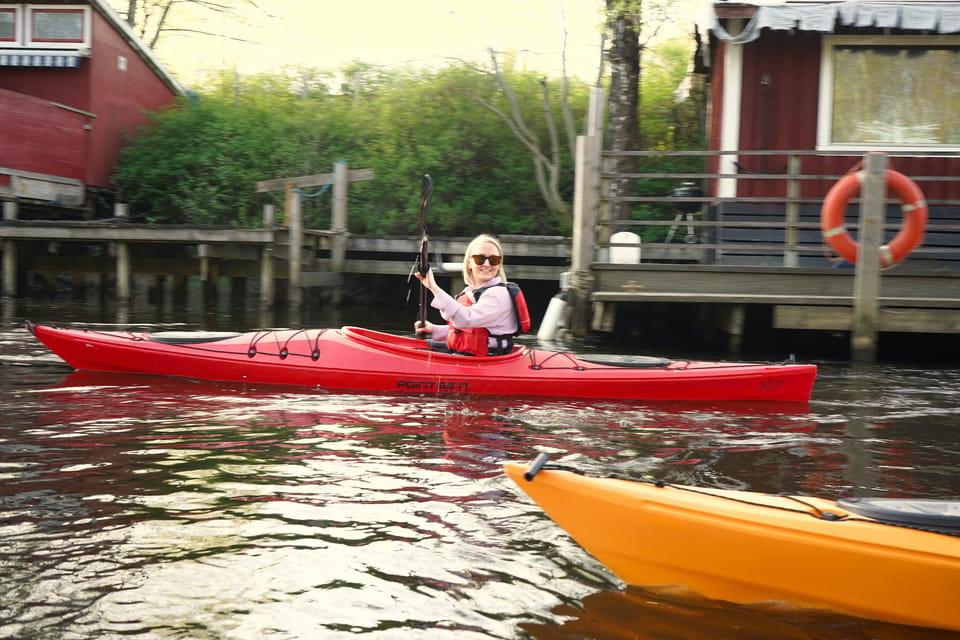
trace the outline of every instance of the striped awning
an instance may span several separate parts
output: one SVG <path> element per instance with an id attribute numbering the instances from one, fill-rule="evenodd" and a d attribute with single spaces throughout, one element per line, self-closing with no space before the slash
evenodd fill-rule
<path id="1" fill-rule="evenodd" d="M 15 67 L 56 67 L 73 68 L 78 66 L 81 58 L 79 50 L 59 50 L 55 51 L 47 50 L 40 51 L 36 50 L 27 51 L 12 49 L 0 49 L 0 66 Z"/>
<path id="2" fill-rule="evenodd" d="M 714 10 L 709 28 L 718 39 L 735 44 L 746 44 L 757 39 L 762 29 L 832 33 L 840 26 L 860 28 L 902 29 L 938 34 L 960 34 L 960 0 L 935 0 L 931 1 L 911 0 L 855 0 L 838 2 L 833 0 L 818 1 L 812 0 L 744 0 L 729 3 L 715 1 L 711 3 Z M 751 17 L 739 33 L 732 35 L 720 23 L 718 15 L 726 6 L 743 5 L 755 8 Z"/>

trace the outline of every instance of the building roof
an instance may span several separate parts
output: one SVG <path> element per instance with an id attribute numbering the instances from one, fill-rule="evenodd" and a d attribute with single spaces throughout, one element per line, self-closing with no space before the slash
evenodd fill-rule
<path id="1" fill-rule="evenodd" d="M 161 81 L 175 94 L 183 96 L 184 90 L 177 80 L 167 71 L 152 51 L 134 32 L 125 20 L 116 13 L 106 0 L 30 0 L 30 6 L 47 5 L 87 5 L 103 17 L 116 33 L 123 38 Z M 0 66 L 76 67 L 82 58 L 90 54 L 89 50 L 64 48 L 39 50 L 10 47 L 0 49 Z"/>
<path id="2" fill-rule="evenodd" d="M 109 22 L 114 28 L 131 46 L 160 79 L 177 95 L 182 95 L 186 92 L 179 83 L 163 66 L 150 49 L 133 31 L 127 22 L 119 16 L 105 0 L 86 0 L 89 4 Z"/>
<path id="3" fill-rule="evenodd" d="M 818 0 L 724 1 L 710 1 L 704 26 L 718 39 L 737 44 L 744 44 L 757 39 L 763 29 L 833 33 L 838 25 L 860 28 L 887 28 L 920 31 L 937 34 L 949 34 L 960 33 L 960 1 L 944 0 L 927 1 L 895 0 L 852 0 L 842 1 Z M 729 33 L 720 20 L 727 18 L 741 18 L 746 20 L 742 30 L 735 34 Z"/>

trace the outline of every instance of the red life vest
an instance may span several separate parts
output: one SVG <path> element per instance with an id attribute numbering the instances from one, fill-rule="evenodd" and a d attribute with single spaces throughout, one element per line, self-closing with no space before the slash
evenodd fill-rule
<path id="1" fill-rule="evenodd" d="M 489 331 L 484 327 L 466 328 L 456 327 L 452 322 L 448 322 L 449 328 L 447 339 L 448 348 L 457 353 L 464 353 L 479 356 L 488 356 L 488 343 Z M 468 307 L 473 305 L 473 299 L 469 296 L 461 293 L 456 299 L 461 305 Z"/>
<path id="2" fill-rule="evenodd" d="M 454 352 L 485 356 L 489 354 L 489 339 L 491 335 L 488 329 L 482 327 L 470 328 L 460 328 L 449 322 L 449 330 L 447 338 L 447 346 Z M 513 336 L 530 330 L 531 322 L 528 308 L 522 292 L 518 285 L 512 282 L 493 285 L 506 287 L 511 296 L 518 329 L 514 334 L 491 336 L 497 340 L 498 346 L 496 356 L 508 353 L 513 349 Z M 479 300 L 480 296 L 488 287 L 473 290 L 474 299 L 463 291 L 455 298 L 459 303 L 467 307 L 472 306 L 475 300 Z"/>

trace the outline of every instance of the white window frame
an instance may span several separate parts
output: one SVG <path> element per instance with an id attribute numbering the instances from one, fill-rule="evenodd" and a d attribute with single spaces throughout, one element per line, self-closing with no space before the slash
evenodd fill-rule
<path id="1" fill-rule="evenodd" d="M 935 35 L 919 36 L 869 36 L 825 35 L 822 39 L 817 132 L 817 150 L 830 151 L 849 151 L 940 152 L 960 152 L 960 144 L 914 144 L 834 142 L 832 138 L 834 66 L 834 51 L 837 46 L 853 45 L 862 46 L 880 45 L 895 46 L 960 46 L 960 37 Z"/>
<path id="2" fill-rule="evenodd" d="M 23 16 L 24 14 L 23 5 L 0 5 L 0 9 L 7 11 L 12 10 L 14 15 L 14 35 L 13 40 L 0 40 L 0 46 L 6 47 L 11 46 L 20 46 L 23 41 Z"/>
<path id="3" fill-rule="evenodd" d="M 30 48 L 57 49 L 89 49 L 91 45 L 92 20 L 89 5 L 49 5 L 27 4 L 24 11 L 22 41 L 24 46 Z M 65 10 L 82 13 L 82 34 L 80 39 L 75 41 L 33 40 L 33 13 L 36 10 L 46 11 L 51 10 Z"/>

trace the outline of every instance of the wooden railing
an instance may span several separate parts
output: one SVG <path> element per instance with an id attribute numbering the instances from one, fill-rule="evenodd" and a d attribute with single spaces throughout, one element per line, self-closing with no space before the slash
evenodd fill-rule
<path id="1" fill-rule="evenodd" d="M 636 246 L 609 241 L 617 231 L 629 231 L 645 237 L 639 245 L 642 262 L 686 262 L 723 265 L 831 266 L 836 260 L 824 243 L 820 232 L 820 207 L 829 188 L 859 162 L 857 155 L 790 150 L 786 151 L 655 151 L 603 152 L 595 188 L 597 193 L 594 261 L 607 262 L 611 253 Z M 960 268 L 960 158 L 954 156 L 946 161 L 956 165 L 949 175 L 920 175 L 907 173 L 906 166 L 921 164 L 915 154 L 910 156 L 891 156 L 891 163 L 911 178 L 927 195 L 930 214 L 924 244 L 916 249 L 910 268 Z M 699 161 L 705 170 L 676 172 L 645 170 L 620 174 L 607 169 L 623 157 L 635 158 L 638 164 L 649 164 L 655 160 L 685 158 Z M 615 203 L 666 205 L 674 210 L 664 218 L 611 219 L 610 212 Z M 661 180 L 665 186 L 663 195 L 609 196 L 612 180 Z M 889 238 L 901 226 L 894 200 L 889 200 L 885 230 Z M 703 196 L 674 197 L 672 189 L 689 182 L 702 190 Z M 781 171 L 740 171 L 728 156 L 753 165 L 782 167 Z M 849 208 L 846 226 L 854 236 L 857 230 L 856 199 Z M 726 164 L 735 167 L 731 173 L 709 168 Z M 695 204 L 696 212 L 686 213 L 679 205 Z M 931 156 L 943 163 L 945 156 Z"/>

